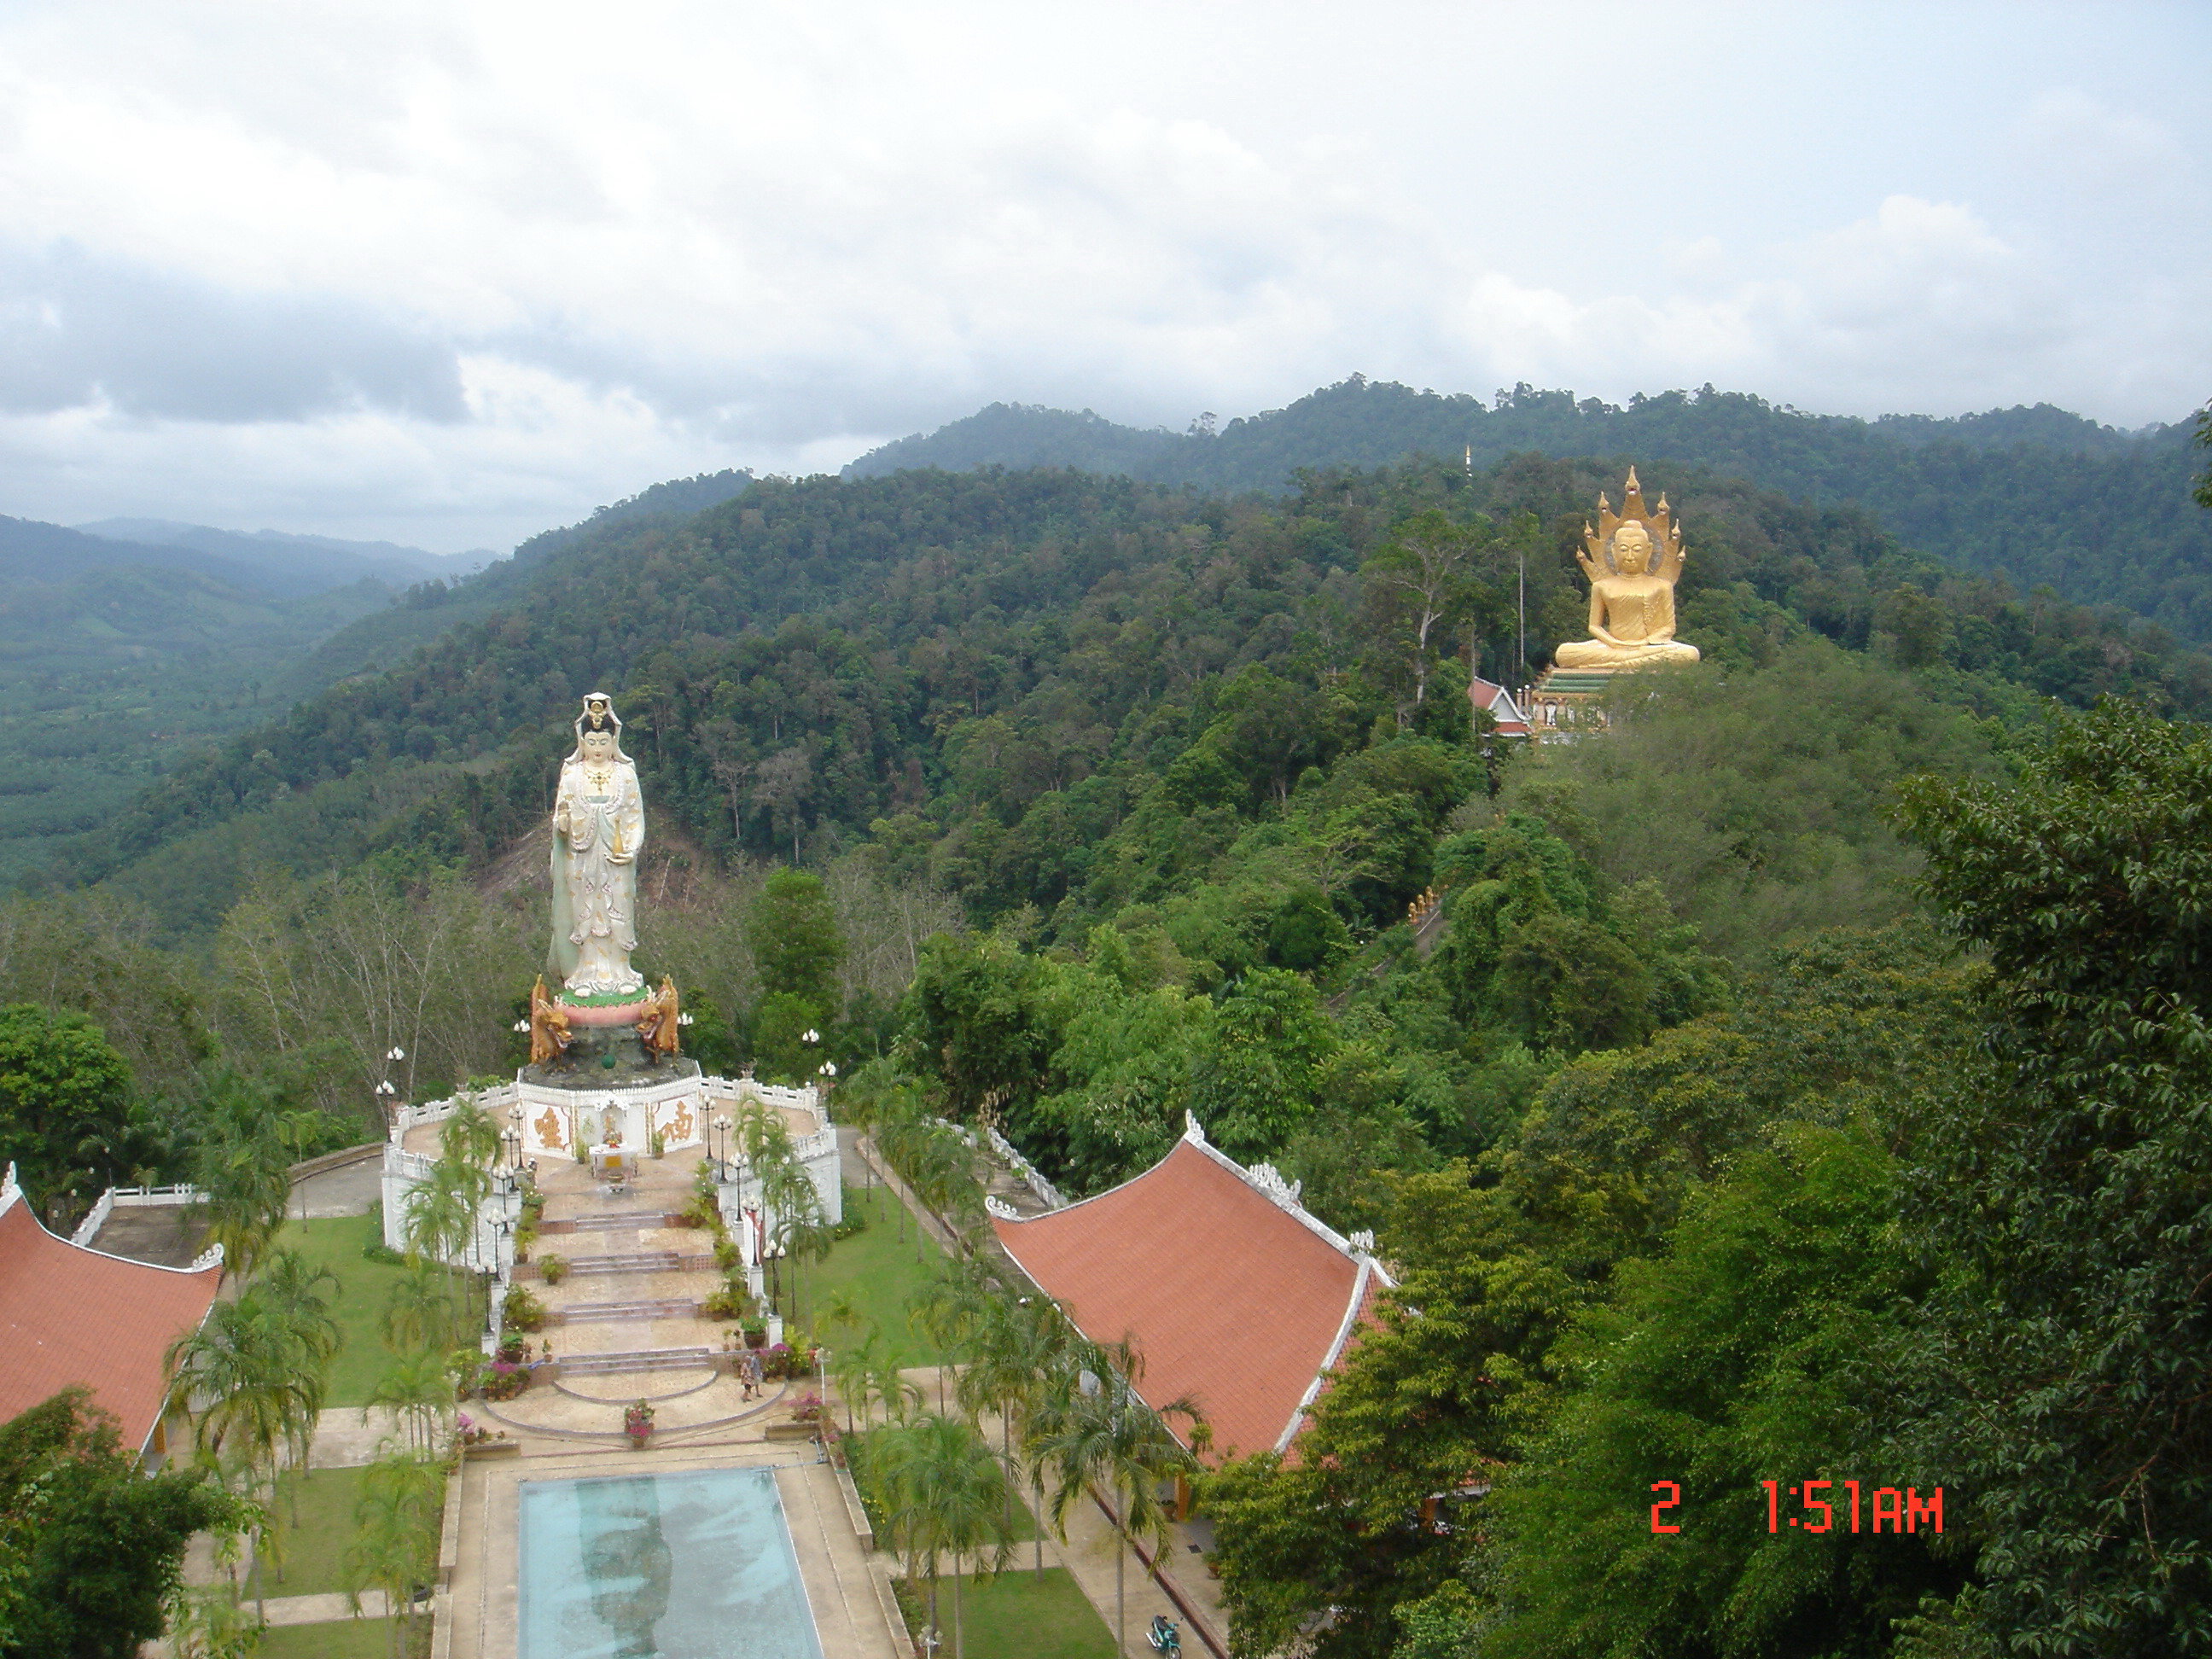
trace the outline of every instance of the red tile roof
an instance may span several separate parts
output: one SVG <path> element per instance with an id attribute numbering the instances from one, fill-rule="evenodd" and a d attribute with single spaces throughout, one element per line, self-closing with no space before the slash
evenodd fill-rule
<path id="1" fill-rule="evenodd" d="M 1155 1406 L 1187 1395 L 1203 1410 L 1217 1455 L 1288 1449 L 1309 1403 L 1382 1279 L 1378 1267 L 1301 1210 L 1284 1207 L 1238 1165 L 1201 1141 L 1186 1138 L 1159 1164 L 1120 1187 L 1061 1210 L 1022 1219 L 993 1218 L 999 1240 L 1038 1287 L 1063 1304 L 1084 1334 L 1103 1343 L 1130 1337 L 1146 1362 L 1139 1392 Z M 1177 1418 L 1169 1426 L 1186 1437 L 1189 1425 Z"/>
<path id="2" fill-rule="evenodd" d="M 199 1325 L 215 1298 L 221 1277 L 219 1266 L 191 1272 L 127 1261 L 75 1245 L 46 1231 L 10 1187 L 0 1206 L 0 1420 L 6 1420 L 70 1385 L 83 1385 L 120 1421 L 125 1444 L 143 1449 L 161 1416 L 165 1389 L 162 1356 L 170 1341 Z"/>
<path id="3" fill-rule="evenodd" d="M 1469 682 L 1470 700 L 1476 710 L 1491 713 L 1499 735 L 1529 736 L 1529 723 L 1510 692 L 1502 686 L 1474 676 Z"/>

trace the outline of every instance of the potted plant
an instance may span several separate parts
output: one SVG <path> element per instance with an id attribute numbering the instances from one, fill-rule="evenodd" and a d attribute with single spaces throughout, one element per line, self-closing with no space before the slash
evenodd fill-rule
<path id="1" fill-rule="evenodd" d="M 564 1258 L 557 1254 L 547 1254 L 539 1263 L 541 1276 L 549 1285 L 557 1285 L 566 1275 L 568 1265 Z"/>
<path id="2" fill-rule="evenodd" d="M 663 1133 L 656 1128 L 649 1134 L 648 1147 L 649 1155 L 655 1159 L 663 1158 L 665 1152 L 665 1144 Z"/>
<path id="3" fill-rule="evenodd" d="M 521 1285 L 510 1286 L 504 1298 L 502 1317 L 504 1329 L 515 1332 L 535 1333 L 544 1328 L 549 1311 L 544 1304 Z"/>
<path id="4" fill-rule="evenodd" d="M 767 1341 L 767 1328 L 764 1321 L 756 1316 L 745 1319 L 742 1327 L 745 1346 L 749 1348 L 757 1349 L 765 1348 Z"/>
<path id="5" fill-rule="evenodd" d="M 640 1399 L 624 1410 L 623 1431 L 629 1437 L 634 1449 L 643 1450 L 648 1444 L 653 1426 L 654 1409 L 647 1401 Z"/>
<path id="6" fill-rule="evenodd" d="M 480 1392 L 487 1401 L 502 1401 L 513 1399 L 522 1392 L 530 1380 L 530 1371 L 527 1364 L 501 1358 L 494 1360 L 483 1372 L 480 1382 Z"/>

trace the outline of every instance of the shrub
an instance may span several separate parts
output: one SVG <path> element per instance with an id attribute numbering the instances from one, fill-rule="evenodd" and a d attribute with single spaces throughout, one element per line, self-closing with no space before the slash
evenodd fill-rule
<path id="1" fill-rule="evenodd" d="M 702 1305 L 704 1316 L 710 1319 L 722 1321 L 740 1319 L 745 1312 L 748 1298 L 744 1292 L 732 1287 L 726 1285 L 710 1293 L 704 1298 Z"/>
<path id="2" fill-rule="evenodd" d="M 362 1254 L 367 1261 L 389 1265 L 401 1265 L 404 1260 L 403 1254 L 383 1243 L 380 1239 L 372 1239 L 362 1246 Z"/>
<path id="3" fill-rule="evenodd" d="M 695 1194 L 677 1217 L 678 1224 L 688 1227 L 710 1229 L 720 1233 L 724 1226 L 717 1200 L 706 1194 Z"/>
<path id="4" fill-rule="evenodd" d="M 504 1328 L 514 1331 L 533 1333 L 543 1329 L 549 1311 L 543 1301 L 521 1285 L 510 1287 L 504 1298 L 502 1314 Z"/>
<path id="5" fill-rule="evenodd" d="M 714 1255 L 717 1268 L 726 1273 L 738 1269 L 740 1265 L 740 1252 L 735 1242 L 726 1237 L 718 1239 L 714 1246 Z"/>

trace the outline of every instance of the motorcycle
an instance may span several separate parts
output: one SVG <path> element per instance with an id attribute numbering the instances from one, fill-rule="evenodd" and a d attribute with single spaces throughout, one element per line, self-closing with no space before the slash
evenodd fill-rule
<path id="1" fill-rule="evenodd" d="M 1179 1634 L 1176 1626 L 1164 1615 L 1155 1615 L 1146 1632 L 1147 1644 L 1154 1652 L 1180 1659 L 1181 1649 Z"/>

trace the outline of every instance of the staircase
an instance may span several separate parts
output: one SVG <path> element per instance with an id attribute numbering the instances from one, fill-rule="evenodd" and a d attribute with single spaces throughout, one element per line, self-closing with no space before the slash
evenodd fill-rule
<path id="1" fill-rule="evenodd" d="M 561 1364 L 563 1379 L 586 1376 L 658 1372 L 707 1368 L 714 1364 L 714 1351 L 705 1346 L 580 1354 L 563 1357 Z"/>
<path id="2" fill-rule="evenodd" d="M 539 1229 L 544 1235 L 637 1231 L 672 1225 L 674 1218 L 665 1211 L 632 1210 L 546 1222 Z"/>
<path id="3" fill-rule="evenodd" d="M 665 1250 L 573 1257 L 568 1261 L 569 1273 L 578 1276 L 604 1276 L 680 1271 L 682 1260 L 676 1252 Z"/>
<path id="4" fill-rule="evenodd" d="M 573 1304 L 562 1310 L 561 1316 L 563 1323 L 591 1322 L 623 1322 L 694 1316 L 697 1304 L 690 1299 L 662 1298 Z"/>

